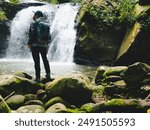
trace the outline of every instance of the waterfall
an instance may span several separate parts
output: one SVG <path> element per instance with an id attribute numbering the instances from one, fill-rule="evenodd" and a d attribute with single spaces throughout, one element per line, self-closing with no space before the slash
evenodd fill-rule
<path id="1" fill-rule="evenodd" d="M 74 6 L 68 3 L 67 4 L 55 5 L 47 5 L 35 7 L 29 7 L 18 12 L 13 20 L 12 20 L 10 28 L 10 36 L 8 40 L 8 47 L 6 51 L 6 57 L 11 59 L 18 58 L 16 59 L 21 58 L 27 59 L 31 57 L 31 55 L 27 46 L 29 28 L 32 21 L 33 11 L 41 10 L 46 16 L 51 29 L 51 33 L 52 39 L 49 48 L 48 56 L 51 62 L 55 61 L 56 62 L 72 62 L 73 60 L 73 55 L 75 43 L 76 34 L 76 30 L 74 28 L 75 23 L 74 22 L 78 9 L 78 5 L 74 5 Z"/>

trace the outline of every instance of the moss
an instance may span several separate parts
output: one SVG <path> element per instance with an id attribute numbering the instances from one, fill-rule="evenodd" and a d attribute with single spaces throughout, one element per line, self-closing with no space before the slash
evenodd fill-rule
<path id="1" fill-rule="evenodd" d="M 0 8 L 0 22 L 2 20 L 6 20 L 7 18 L 4 11 Z"/>
<path id="2" fill-rule="evenodd" d="M 150 109 L 149 110 L 148 108 L 147 113 L 150 113 Z"/>
<path id="3" fill-rule="evenodd" d="M 108 101 L 104 104 L 107 106 L 125 106 L 125 100 L 123 99 L 112 99 Z"/>

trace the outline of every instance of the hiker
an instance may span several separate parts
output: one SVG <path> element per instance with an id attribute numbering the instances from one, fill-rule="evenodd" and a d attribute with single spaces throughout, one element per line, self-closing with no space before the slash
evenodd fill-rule
<path id="1" fill-rule="evenodd" d="M 33 21 L 30 26 L 29 33 L 29 37 L 28 46 L 30 49 L 32 53 L 33 61 L 34 59 L 35 75 L 35 81 L 40 82 L 41 82 L 40 75 L 40 70 L 41 72 L 40 65 L 40 53 L 44 64 L 46 75 L 45 74 L 46 79 L 50 80 L 51 76 L 50 75 L 50 67 L 48 59 L 47 60 L 48 45 L 50 41 L 50 31 L 49 27 L 44 20 L 44 16 L 42 12 L 41 11 L 37 11 L 34 13 L 33 20 Z"/>

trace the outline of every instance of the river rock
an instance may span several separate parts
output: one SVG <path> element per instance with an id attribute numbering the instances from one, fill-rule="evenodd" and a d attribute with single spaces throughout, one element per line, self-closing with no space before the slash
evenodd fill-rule
<path id="1" fill-rule="evenodd" d="M 64 104 L 60 103 L 57 103 L 53 105 L 48 108 L 45 113 L 59 113 L 67 110 L 66 106 Z"/>
<path id="2" fill-rule="evenodd" d="M 124 72 L 123 71 L 121 75 L 123 79 L 126 83 L 126 84 L 131 85 L 133 85 L 141 83 L 145 78 L 150 71 L 150 66 L 147 64 L 138 62 L 132 65 L 129 65 L 128 70 L 127 68 Z"/>
<path id="3" fill-rule="evenodd" d="M 44 113 L 45 111 L 45 110 L 42 106 L 38 105 L 26 105 L 28 106 L 23 106 L 17 109 L 17 113 Z"/>
<path id="4" fill-rule="evenodd" d="M 69 76 L 66 76 L 57 78 L 52 82 L 48 83 L 46 87 L 46 91 L 49 96 L 50 97 L 59 96 L 63 98 L 65 100 L 71 104 L 75 104 L 84 103 L 91 101 L 92 92 L 91 85 L 90 81 L 89 80 L 86 76 L 80 75 L 73 75 Z"/>
<path id="5" fill-rule="evenodd" d="M 23 105 L 24 105 L 25 97 L 22 95 L 16 95 L 12 96 L 6 100 L 6 102 L 11 109 L 15 110 Z"/>
<path id="6" fill-rule="evenodd" d="M 83 105 L 82 105 L 80 109 L 86 111 L 88 113 L 94 113 L 100 111 L 98 110 L 104 106 L 104 102 L 100 102 L 102 103 L 93 104 L 95 103 L 87 103 Z"/>
<path id="7" fill-rule="evenodd" d="M 1 95 L 0 96 L 0 113 L 10 113 L 11 111 L 9 107 Z"/>
<path id="8" fill-rule="evenodd" d="M 25 99 L 25 102 L 32 100 L 35 100 L 36 99 L 36 95 L 34 94 L 26 94 L 24 95 Z"/>
<path id="9" fill-rule="evenodd" d="M 22 77 L 23 78 L 32 79 L 32 76 L 30 75 L 25 72 L 21 71 L 16 71 L 18 72 L 15 72 L 14 76 Z"/>
<path id="10" fill-rule="evenodd" d="M 47 109 L 51 106 L 57 103 L 61 103 L 68 107 L 70 107 L 70 105 L 64 100 L 60 97 L 55 97 L 51 99 L 44 104 L 44 107 Z"/>
<path id="11" fill-rule="evenodd" d="M 39 100 L 31 100 L 29 101 L 28 101 L 24 104 L 27 105 L 41 105 L 42 107 L 43 103 L 43 102 Z"/>
<path id="12" fill-rule="evenodd" d="M 6 79 L 0 80 L 0 92 L 1 94 L 6 96 L 10 94 L 10 93 L 14 91 L 18 94 L 22 94 L 33 93 L 37 93 L 35 92 L 39 89 L 43 89 L 44 87 L 44 85 L 28 79 L 16 76 L 10 76 L 10 77 Z"/>

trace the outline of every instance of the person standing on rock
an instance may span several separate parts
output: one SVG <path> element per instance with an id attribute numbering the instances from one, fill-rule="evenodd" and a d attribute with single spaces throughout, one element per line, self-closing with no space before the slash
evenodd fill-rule
<path id="1" fill-rule="evenodd" d="M 50 42 L 51 37 L 50 36 L 50 30 L 49 25 L 45 22 L 43 13 L 41 11 L 37 11 L 34 13 L 33 20 L 33 21 L 30 26 L 29 33 L 29 37 L 28 46 L 30 49 L 32 53 L 33 61 L 34 59 L 35 75 L 35 81 L 40 82 L 41 82 L 40 75 L 40 70 L 41 72 L 40 65 L 40 55 L 41 55 L 44 65 L 45 69 L 46 75 L 45 74 L 46 79 L 50 80 L 51 79 L 50 72 L 50 67 L 49 62 L 47 58 L 48 47 Z"/>

